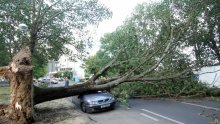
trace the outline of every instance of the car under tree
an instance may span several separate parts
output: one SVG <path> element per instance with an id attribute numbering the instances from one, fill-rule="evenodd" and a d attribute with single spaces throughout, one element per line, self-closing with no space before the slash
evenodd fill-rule
<path id="1" fill-rule="evenodd" d="M 113 95 L 106 91 L 94 91 L 92 92 L 88 92 L 80 95 L 76 97 L 73 97 L 72 101 L 81 108 L 82 111 L 86 113 L 90 113 L 100 111 L 112 109 L 114 109 L 116 101 L 115 97 Z"/>

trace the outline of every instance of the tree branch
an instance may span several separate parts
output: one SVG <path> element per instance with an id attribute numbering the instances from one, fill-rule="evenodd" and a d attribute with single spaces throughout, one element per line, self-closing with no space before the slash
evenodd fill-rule
<path id="1" fill-rule="evenodd" d="M 171 79 L 178 78 L 185 78 L 187 77 L 183 77 L 183 75 L 191 71 L 191 69 L 188 69 L 184 70 L 184 71 L 174 75 L 168 76 L 164 76 L 157 78 L 159 77 L 152 77 L 154 78 L 150 77 L 146 77 L 140 78 L 136 77 L 130 78 L 127 79 L 126 82 L 130 82 L 141 81 L 159 81 Z"/>
<path id="2" fill-rule="evenodd" d="M 0 76 L 4 76 L 10 69 L 10 67 L 8 66 L 2 66 L 4 67 L 0 67 Z"/>
<path id="3" fill-rule="evenodd" d="M 41 0 L 39 5 L 38 6 L 38 12 L 36 17 L 34 21 L 33 20 L 34 24 L 36 24 L 35 28 L 36 27 L 38 27 L 38 25 L 39 25 L 41 21 L 38 21 L 42 18 L 40 18 L 42 6 L 43 6 L 44 0 Z M 36 29 L 35 31 L 37 31 Z"/>
<path id="4" fill-rule="evenodd" d="M 119 53 L 117 56 L 104 67 L 95 74 L 89 79 L 89 82 L 93 82 L 98 78 L 112 66 L 113 66 L 114 63 L 117 59 L 119 55 Z"/>
<path id="5" fill-rule="evenodd" d="M 52 100 L 61 98 L 66 97 L 72 96 L 79 95 L 85 92 L 90 91 L 92 90 L 88 87 L 79 85 L 73 85 L 75 86 L 68 87 L 64 87 L 48 88 L 40 88 L 36 86 L 32 87 L 34 88 L 33 100 L 34 102 L 33 104 L 35 105 L 39 103 L 42 103 L 43 102 Z"/>
<path id="6" fill-rule="evenodd" d="M 110 78 L 105 80 L 101 80 L 95 81 L 95 84 L 98 85 L 106 84 L 106 83 L 119 79 L 121 77 L 112 77 L 114 78 Z"/>
<path id="7" fill-rule="evenodd" d="M 101 90 L 107 90 L 117 86 L 122 83 L 128 82 L 139 81 L 150 81 L 146 83 L 148 83 L 151 81 L 159 81 L 163 80 L 176 78 L 184 74 L 190 70 L 186 70 L 181 73 L 177 74 L 173 76 L 170 76 L 158 78 L 127 78 L 130 76 L 126 75 L 122 77 L 117 77 L 98 82 L 97 83 L 96 85 L 92 84 L 91 84 L 88 82 L 80 84 L 76 84 L 68 87 L 64 87 L 48 88 L 41 88 L 34 86 L 34 94 L 33 98 L 34 100 L 34 104 L 42 103 L 43 102 L 60 98 L 72 96 L 79 95 L 86 92 Z M 58 93 L 60 94 L 55 94 Z"/>
<path id="8" fill-rule="evenodd" d="M 95 85 L 91 88 L 94 90 L 101 90 L 99 89 L 103 90 L 107 90 L 111 88 L 115 87 L 122 83 L 126 81 L 128 77 L 128 75 L 126 75 L 122 77 L 112 81 L 105 84 L 99 85 Z"/>
<path id="9" fill-rule="evenodd" d="M 44 11 L 41 15 L 41 20 L 42 20 L 47 12 L 51 9 L 53 9 L 51 8 L 55 6 L 60 2 L 62 1 L 60 0 L 59 0 L 47 8 L 44 9 L 43 11 Z"/>
<path id="10" fill-rule="evenodd" d="M 45 23 L 41 23 L 43 24 L 38 28 L 38 32 L 39 31 L 46 25 L 56 17 L 61 14 L 70 10 L 72 6 L 71 6 L 67 8 L 62 11 L 61 11 L 57 13 L 56 13 L 49 18 Z M 53 5 L 51 5 L 51 7 L 55 5 L 61 1 L 59 1 Z M 42 17 L 43 17 L 43 16 L 42 15 Z"/>
<path id="11" fill-rule="evenodd" d="M 38 28 L 38 32 L 40 30 L 52 20 L 60 14 L 64 13 L 62 12 L 64 11 L 61 11 L 55 14 L 44 23 L 42 23 L 42 25 Z"/>
<path id="12" fill-rule="evenodd" d="M 155 65 L 145 71 L 140 74 L 136 76 L 136 78 L 140 78 L 147 74 L 148 73 L 152 72 L 155 68 L 156 69 L 163 60 L 167 54 L 170 47 L 171 47 L 171 43 L 173 42 L 169 42 L 166 48 L 164 53 L 160 59 L 159 59 Z"/>

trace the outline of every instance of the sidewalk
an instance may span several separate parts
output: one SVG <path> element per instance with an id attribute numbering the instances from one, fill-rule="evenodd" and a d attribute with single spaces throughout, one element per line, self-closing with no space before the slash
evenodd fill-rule
<path id="1" fill-rule="evenodd" d="M 90 121 L 88 117 L 84 115 L 80 112 L 76 110 L 75 111 L 75 106 L 66 98 L 62 98 L 64 99 L 60 99 L 47 102 L 42 103 L 35 106 L 35 121 L 37 121 L 33 124 L 43 124 L 47 123 L 52 124 L 90 124 Z"/>

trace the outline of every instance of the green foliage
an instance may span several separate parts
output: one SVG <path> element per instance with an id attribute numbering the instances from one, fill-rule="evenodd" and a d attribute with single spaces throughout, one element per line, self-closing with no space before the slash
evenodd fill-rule
<path id="1" fill-rule="evenodd" d="M 62 72 L 58 72 L 53 75 L 56 77 L 61 78 L 62 76 Z"/>
<path id="2" fill-rule="evenodd" d="M 180 1 L 173 1 L 173 5 L 174 11 L 176 16 L 175 20 L 173 20 L 176 24 L 180 25 L 179 22 L 181 22 L 181 26 L 185 28 L 186 29 L 185 31 L 181 33 L 181 39 L 179 40 L 183 48 L 184 47 L 189 47 L 193 48 L 193 50 L 196 60 L 196 64 L 199 65 L 211 65 L 216 64 L 220 62 L 219 40 L 219 36 L 220 30 L 219 26 L 220 16 L 219 17 L 220 8 L 219 10 L 220 1 L 216 0 L 208 1 L 210 0 L 182 0 Z M 163 4 L 164 3 L 168 3 L 171 1 L 167 0 L 164 0 Z"/>
<path id="3" fill-rule="evenodd" d="M 111 72 L 112 76 L 120 76 L 127 73 L 136 67 L 141 63 L 144 63 L 128 76 L 134 76 L 154 66 L 165 52 L 165 48 L 170 41 L 172 41 L 172 45 L 163 61 L 158 66 L 158 67 L 145 76 L 146 78 L 151 77 L 164 77 L 170 74 L 175 74 L 193 67 L 198 64 L 202 65 L 207 64 L 214 64 L 220 62 L 219 41 L 220 28 L 219 27 L 220 18 L 219 14 L 220 10 L 219 8 L 220 3 L 216 0 L 212 1 L 206 0 L 187 0 L 177 1 L 163 0 L 162 2 L 151 4 L 141 4 L 137 6 L 131 17 L 126 20 L 123 25 L 117 28 L 114 32 L 107 34 L 101 38 L 101 48 L 96 55 L 88 59 L 85 63 L 85 67 L 90 74 L 97 72 L 102 67 L 116 56 L 118 56 L 117 62 L 115 64 L 108 73 Z M 168 96 L 172 97 L 185 96 L 190 96 L 199 95 L 204 96 L 209 90 L 207 86 L 190 78 L 185 79 L 175 79 L 158 82 L 137 82 L 122 84 L 115 88 L 112 93 L 119 98 L 119 100 L 126 104 L 126 100 L 128 96 Z M 210 90 L 210 94 L 218 94 L 220 90 L 214 90 Z M 187 53 L 188 49 L 192 49 L 193 54 Z M 191 71 L 187 76 L 194 76 Z M 197 59 L 195 62 L 193 58 Z"/>
<path id="4" fill-rule="evenodd" d="M 54 76 L 59 78 L 64 77 L 68 77 L 68 79 L 74 78 L 73 77 L 73 72 L 69 71 L 65 71 L 63 72 L 59 72 L 55 74 L 54 75 Z"/>
<path id="5" fill-rule="evenodd" d="M 33 73 L 35 78 L 39 78 L 44 76 L 46 73 L 46 66 L 36 63 L 37 64 L 33 64 L 35 65 L 33 69 Z"/>
<path id="6" fill-rule="evenodd" d="M 101 21 L 111 16 L 111 13 L 108 8 L 101 4 L 96 0 L 54 0 L 45 1 L 43 0 L 24 0 L 20 1 L 6 0 L 2 0 L 0 6 L 0 32 L 0 51 L 1 49 L 0 58 L 0 65 L 7 65 L 14 55 L 25 45 L 30 44 L 26 42 L 30 41 L 35 44 L 33 57 L 34 71 L 35 78 L 43 75 L 45 66 L 49 60 L 57 60 L 63 54 L 69 55 L 71 58 L 76 59 L 76 57 L 81 58 L 86 54 L 85 49 L 92 44 L 91 37 L 83 32 L 88 30 L 85 28 L 89 25 L 96 25 Z M 24 23 L 28 26 L 28 30 L 30 38 L 27 38 L 27 34 L 18 30 L 18 24 Z M 72 45 L 78 53 L 73 53 L 72 50 L 67 48 L 66 45 Z"/>
<path id="7" fill-rule="evenodd" d="M 119 55 L 118 59 L 113 68 L 109 72 L 104 75 L 118 76 L 128 72 L 137 66 L 138 64 L 143 63 L 141 67 L 135 70 L 131 76 L 138 74 L 153 66 L 161 57 L 168 42 L 172 41 L 173 43 L 168 53 L 157 69 L 152 72 L 149 76 L 156 76 L 165 75 L 171 73 L 177 73 L 191 67 L 198 65 L 217 64 L 220 59 L 219 31 L 219 21 L 220 17 L 218 13 L 220 12 L 219 5 L 219 1 L 215 0 L 213 1 L 191 0 L 175 1 L 165 0 L 161 2 L 150 4 L 141 4 L 137 6 L 131 17 L 126 20 L 123 25 L 117 28 L 114 32 L 107 34 L 101 38 L 101 48 L 95 56 L 89 58 L 85 63 L 85 68 L 88 74 L 92 74 L 98 71 L 102 67 L 116 56 Z M 185 51 L 193 52 L 193 54 L 186 52 Z M 195 62 L 192 58 L 196 58 Z"/>
<path id="8" fill-rule="evenodd" d="M 0 66 L 4 66 L 8 65 L 8 64 L 10 60 L 10 54 L 8 54 L 7 48 L 6 44 L 3 39 L 3 37 L 0 33 L 0 52 L 1 50 L 0 54 L 0 58 L 1 62 L 0 60 Z"/>
<path id="9" fill-rule="evenodd" d="M 128 100 L 129 96 L 127 90 L 123 90 L 117 87 L 118 88 L 114 88 L 111 92 L 117 99 L 119 101 L 120 101 L 123 106 L 128 107 L 129 107 Z"/>
<path id="10" fill-rule="evenodd" d="M 103 54 L 104 53 L 99 51 L 95 56 L 91 56 L 84 60 L 83 68 L 85 69 L 86 75 L 85 73 L 86 77 L 88 77 L 96 73 L 106 64 L 110 61 L 110 58 L 107 56 Z M 112 76 L 111 72 L 107 72 L 109 73 L 105 73 L 102 75 L 103 77 Z"/>
<path id="11" fill-rule="evenodd" d="M 43 88 L 48 88 L 48 83 L 39 83 L 38 87 Z"/>
<path id="12" fill-rule="evenodd" d="M 125 21 L 123 25 L 117 28 L 114 32 L 107 34 L 101 38 L 101 48 L 94 57 L 88 59 L 88 62 L 85 62 L 85 69 L 91 74 L 95 72 L 106 64 L 116 56 L 118 56 L 117 62 L 114 65 L 107 73 L 102 75 L 107 75 L 107 77 L 113 76 L 117 76 L 122 75 L 130 71 L 135 68 L 131 76 L 140 74 L 142 72 L 155 65 L 164 53 L 166 45 L 173 39 L 173 44 L 168 54 L 157 70 L 150 74 L 151 75 L 157 76 L 174 72 L 175 73 L 190 67 L 192 62 L 187 54 L 182 52 L 184 48 L 180 44 L 179 40 L 181 40 L 180 35 L 186 31 L 183 29 L 181 20 L 174 20 L 170 7 L 170 3 L 162 2 L 163 3 L 147 4 L 142 4 L 137 6 L 132 16 Z M 140 63 L 142 63 L 141 67 L 136 68 Z M 172 27 L 175 32 L 171 32 L 171 25 Z M 177 67 L 181 65 L 185 67 Z M 183 68 L 178 70 L 177 68 Z M 172 33 L 172 38 L 170 37 Z M 179 63 L 178 65 L 174 63 Z M 91 70 L 95 70 L 94 72 Z"/>
<path id="13" fill-rule="evenodd" d="M 146 83 L 136 82 L 132 83 L 122 84 L 114 90 L 116 90 L 119 94 L 122 92 L 126 92 L 129 97 L 140 96 L 147 96 L 151 97 L 162 96 L 174 97 L 194 95 L 200 95 L 205 96 L 206 94 L 207 89 L 208 89 L 206 85 L 199 82 L 193 80 L 187 79 L 181 80 L 183 79 L 180 79 L 176 80 L 170 80 L 162 82 Z"/>
<path id="14" fill-rule="evenodd" d="M 73 77 L 73 73 L 70 71 L 65 71 L 63 74 L 63 76 L 69 78 L 67 79 L 71 79 Z"/>
<path id="15" fill-rule="evenodd" d="M 220 94 L 220 89 L 216 87 L 211 87 L 213 88 L 209 88 L 207 91 L 207 95 L 212 96 L 219 96 Z"/>
<path id="16" fill-rule="evenodd" d="M 98 72 L 98 71 L 102 65 L 100 65 L 100 62 L 102 62 L 101 59 L 98 58 L 98 56 L 91 56 L 89 57 L 85 60 L 84 61 L 85 63 L 83 67 L 85 68 L 86 75 L 94 74 Z"/>
<path id="17" fill-rule="evenodd" d="M 36 78 L 43 77 L 47 72 L 47 59 L 46 58 L 42 58 L 42 57 L 39 53 L 35 52 L 34 55 L 33 60 L 32 61 L 34 66 L 33 71 L 34 77 Z"/>

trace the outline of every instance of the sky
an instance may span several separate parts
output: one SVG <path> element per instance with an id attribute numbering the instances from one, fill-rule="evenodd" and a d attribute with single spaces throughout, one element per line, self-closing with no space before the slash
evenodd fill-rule
<path id="1" fill-rule="evenodd" d="M 97 31 L 98 36 L 103 36 L 103 34 L 107 33 L 112 32 L 119 26 L 123 24 L 123 22 L 126 18 L 130 16 L 130 15 L 138 4 L 140 4 L 144 2 L 148 2 L 146 3 L 152 2 L 149 0 L 99 0 L 102 4 L 106 5 L 113 13 L 113 15 L 111 19 L 105 20 L 99 24 Z"/>
<path id="2" fill-rule="evenodd" d="M 114 31 L 118 26 L 122 25 L 126 18 L 129 17 L 137 5 L 142 3 L 145 2 L 149 3 L 153 1 L 159 1 L 157 0 L 99 0 L 99 1 L 110 9 L 113 13 L 112 18 L 105 20 L 100 23 L 99 24 L 95 32 L 94 39 L 96 39 L 94 42 L 93 48 L 90 51 L 90 55 L 95 55 L 95 54 L 99 49 L 100 44 L 99 40 L 105 33 L 109 33 Z M 79 66 L 83 63 L 82 62 L 78 62 L 73 64 L 78 76 L 83 77 L 84 77 L 84 70 Z M 69 65 L 71 64 L 70 62 Z"/>
<path id="3" fill-rule="evenodd" d="M 122 25 L 126 18 L 129 17 L 137 5 L 142 3 L 144 2 L 149 3 L 153 1 L 159 1 L 157 0 L 99 0 L 99 2 L 100 2 L 109 8 L 113 13 L 112 18 L 111 18 L 107 20 L 102 21 L 99 25 L 97 29 L 95 35 L 96 33 L 96 38 L 94 39 L 98 39 L 97 40 L 94 44 L 92 51 L 90 54 L 93 55 L 98 51 L 100 44 L 99 39 L 106 33 L 110 33 L 114 31 L 118 26 Z"/>

